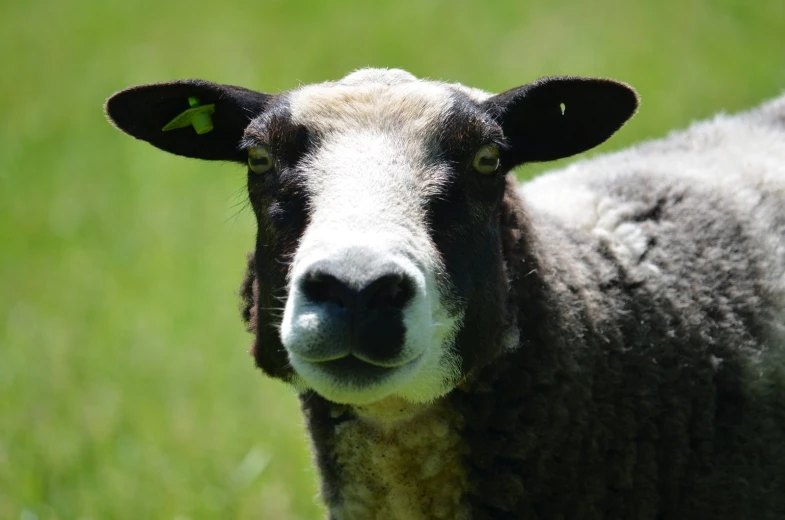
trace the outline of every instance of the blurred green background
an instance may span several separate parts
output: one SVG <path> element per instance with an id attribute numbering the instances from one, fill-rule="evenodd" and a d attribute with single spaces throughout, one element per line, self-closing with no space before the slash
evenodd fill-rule
<path id="1" fill-rule="evenodd" d="M 314 475 L 296 399 L 288 387 L 260 376 L 246 350 L 250 340 L 239 320 L 236 292 L 254 235 L 252 216 L 245 203 L 243 169 L 233 165 L 201 163 L 167 155 L 119 133 L 104 121 L 102 103 L 113 91 L 134 84 L 194 76 L 271 92 L 338 77 L 362 66 L 402 67 L 420 76 L 458 81 L 497 92 L 549 74 L 599 75 L 633 83 L 644 99 L 639 115 L 601 150 L 612 150 L 716 112 L 752 106 L 785 90 L 785 4 L 784 0 L 580 1 L 465 1 L 401 0 L 389 3 L 342 0 L 326 2 L 243 1 L 13 0 L 0 4 L 0 380 L 0 519 L 74 519 L 321 518 Z M 521 176 L 541 171 L 530 167 Z"/>

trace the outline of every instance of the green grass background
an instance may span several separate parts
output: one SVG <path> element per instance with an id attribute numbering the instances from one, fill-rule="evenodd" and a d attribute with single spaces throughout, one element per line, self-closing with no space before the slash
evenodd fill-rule
<path id="1" fill-rule="evenodd" d="M 454 80 L 497 92 L 552 73 L 617 77 L 636 86 L 644 100 L 639 115 L 600 151 L 658 135 L 716 111 L 749 107 L 785 89 L 785 1 L 707 0 L 464 1 L 400 0 L 395 2 L 323 1 L 12 0 L 0 3 L 0 416 L 0 519 L 177 519 L 218 518 L 311 519 L 323 516 L 295 395 L 282 384 L 265 379 L 253 366 L 237 309 L 236 291 L 254 234 L 252 216 L 245 207 L 244 170 L 233 165 L 201 163 L 167 155 L 119 133 L 105 122 L 101 104 L 113 91 L 134 84 L 194 76 L 273 92 L 340 76 L 362 66 L 402 67 L 420 76 Z"/>

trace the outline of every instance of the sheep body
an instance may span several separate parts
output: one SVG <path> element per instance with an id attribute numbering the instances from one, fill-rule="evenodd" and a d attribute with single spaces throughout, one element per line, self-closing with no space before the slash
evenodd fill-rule
<path id="1" fill-rule="evenodd" d="M 259 232 L 241 293 L 256 363 L 267 374 L 291 383 L 299 392 L 322 481 L 322 496 L 333 519 L 725 519 L 785 517 L 785 246 L 785 96 L 744 114 L 721 117 L 625 151 L 583 161 L 520 186 L 506 172 L 519 164 L 565 157 L 598 145 L 619 128 L 637 109 L 637 96 L 630 87 L 613 81 L 571 77 L 547 78 L 495 95 L 458 85 L 418 80 L 406 72 L 372 69 L 355 72 L 344 79 L 273 95 L 196 80 L 133 87 L 115 95 L 106 103 L 109 116 L 122 130 L 170 152 L 197 158 L 249 162 L 248 189 Z M 163 133 L 160 128 L 188 107 L 192 96 L 214 106 L 214 131 L 198 136 L 187 128 Z"/>

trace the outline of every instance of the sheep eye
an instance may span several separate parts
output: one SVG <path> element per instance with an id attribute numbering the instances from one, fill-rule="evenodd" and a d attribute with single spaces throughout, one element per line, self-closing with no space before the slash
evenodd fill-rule
<path id="1" fill-rule="evenodd" d="M 500 164 L 499 153 L 499 149 L 495 146 L 488 145 L 479 149 L 474 158 L 472 164 L 474 169 L 480 173 L 486 175 L 491 174 L 497 170 Z"/>
<path id="2" fill-rule="evenodd" d="M 256 174 L 263 174 L 273 168 L 273 159 L 271 154 L 267 148 L 262 146 L 254 146 L 248 149 L 248 164 L 251 171 Z"/>

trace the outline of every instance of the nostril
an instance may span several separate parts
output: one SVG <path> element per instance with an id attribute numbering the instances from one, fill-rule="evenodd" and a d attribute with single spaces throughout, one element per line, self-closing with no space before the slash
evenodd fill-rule
<path id="1" fill-rule="evenodd" d="M 350 307 L 356 298 L 356 293 L 345 284 L 332 275 L 317 272 L 307 275 L 304 280 L 301 287 L 308 299 L 315 303 L 332 303 L 342 307 Z"/>
<path id="2" fill-rule="evenodd" d="M 393 274 L 380 277 L 367 286 L 362 292 L 362 296 L 366 303 L 366 307 L 370 309 L 381 308 L 402 309 L 412 298 L 414 291 L 413 286 L 408 277 L 400 274 Z"/>
<path id="3" fill-rule="evenodd" d="M 398 273 L 383 275 L 364 285 L 360 290 L 355 289 L 347 283 L 332 275 L 320 270 L 308 274 L 303 277 L 300 287 L 302 292 L 307 299 L 316 304 L 323 304 L 330 303 L 353 311 L 370 310 L 402 310 L 414 296 L 414 285 L 409 277 Z"/>

